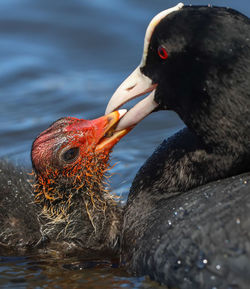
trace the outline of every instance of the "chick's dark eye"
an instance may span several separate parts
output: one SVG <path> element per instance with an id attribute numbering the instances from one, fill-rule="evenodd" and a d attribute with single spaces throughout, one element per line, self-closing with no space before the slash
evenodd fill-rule
<path id="1" fill-rule="evenodd" d="M 74 161 L 78 158 L 79 154 L 79 147 L 74 147 L 69 149 L 64 152 L 63 151 L 62 157 L 63 161 L 68 162 L 66 163 L 70 163 Z"/>
<path id="2" fill-rule="evenodd" d="M 166 59 L 168 58 L 168 54 L 165 48 L 161 46 L 159 46 L 158 49 L 158 55 L 161 57 L 159 58 Z"/>

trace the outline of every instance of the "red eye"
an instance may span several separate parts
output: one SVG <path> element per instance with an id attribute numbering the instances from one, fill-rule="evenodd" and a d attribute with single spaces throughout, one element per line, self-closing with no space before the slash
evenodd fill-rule
<path id="1" fill-rule="evenodd" d="M 168 54 L 166 50 L 166 49 L 161 46 L 158 48 L 158 55 L 163 59 L 167 59 L 168 58 Z"/>

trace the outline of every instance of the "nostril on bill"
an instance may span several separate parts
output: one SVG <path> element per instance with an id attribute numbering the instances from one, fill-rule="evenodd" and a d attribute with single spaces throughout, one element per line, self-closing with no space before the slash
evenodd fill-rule
<path id="1" fill-rule="evenodd" d="M 126 91 L 129 91 L 133 89 L 136 85 L 137 84 L 131 86 L 127 88 L 126 87 Z"/>

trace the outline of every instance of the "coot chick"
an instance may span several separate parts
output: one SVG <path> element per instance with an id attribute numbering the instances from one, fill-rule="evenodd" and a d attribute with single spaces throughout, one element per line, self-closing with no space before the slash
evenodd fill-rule
<path id="1" fill-rule="evenodd" d="M 120 107 L 131 99 L 149 92 L 149 95 L 133 107 L 119 123 L 118 130 L 137 123 L 151 112 L 166 109 L 176 111 L 187 127 L 160 145 L 139 171 L 133 182 L 125 210 L 122 239 L 123 259 L 133 272 L 148 275 L 171 288 L 248 288 L 250 283 L 250 240 L 249 236 L 250 226 L 250 84 L 250 22 L 248 18 L 235 10 L 219 7 L 184 6 L 180 3 L 175 7 L 162 12 L 155 17 L 148 26 L 145 37 L 142 61 L 132 74 L 124 81 L 111 98 L 106 110 L 107 114 Z"/>
<path id="2" fill-rule="evenodd" d="M 126 111 L 120 110 L 94 120 L 86 120 L 69 117 L 63 118 L 55 122 L 37 137 L 33 143 L 31 154 L 34 172 L 33 179 L 33 185 L 27 180 L 32 177 L 3 161 L 0 162 L 0 180 L 1 184 L 0 197 L 1 208 L 0 213 L 0 243 L 1 251 L 12 250 L 21 252 L 39 249 L 43 252 L 51 252 L 63 255 L 70 255 L 80 251 L 87 256 L 93 254 L 96 259 L 99 251 L 103 254 L 115 252 L 119 244 L 118 240 L 120 232 L 121 209 L 108 192 L 107 181 L 109 166 L 109 155 L 113 147 L 130 129 L 114 132 L 114 127 Z"/>

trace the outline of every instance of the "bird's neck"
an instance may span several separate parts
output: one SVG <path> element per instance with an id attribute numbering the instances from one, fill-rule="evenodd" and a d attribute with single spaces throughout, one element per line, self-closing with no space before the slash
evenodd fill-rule
<path id="1" fill-rule="evenodd" d="M 191 52 L 179 55 L 173 72 L 167 72 L 168 81 L 175 86 L 172 92 L 165 91 L 166 96 L 163 100 L 163 107 L 176 111 L 185 123 L 204 143 L 211 150 L 223 155 L 233 155 L 244 158 L 249 151 L 249 93 L 250 89 L 249 76 L 249 59 L 250 47 L 243 46 L 238 52 L 236 56 L 232 55 L 229 48 L 227 53 L 221 46 L 221 50 L 226 53 L 212 55 L 198 51 L 192 56 Z M 181 80 L 181 86 L 176 80 Z"/>
<path id="2" fill-rule="evenodd" d="M 93 155 L 93 156 L 82 159 L 79 162 L 64 169 L 48 168 L 44 172 L 37 174 L 35 178 L 36 180 L 34 187 L 35 201 L 43 207 L 43 210 L 48 212 L 52 217 L 55 216 L 66 217 L 71 212 L 71 208 L 78 204 L 79 200 L 87 202 L 95 203 L 95 206 L 99 208 L 103 206 L 102 201 L 103 203 L 107 192 L 106 183 L 108 176 L 109 162 L 109 156 L 107 155 L 97 156 Z"/>
<path id="3" fill-rule="evenodd" d="M 48 169 L 42 174 L 37 174 L 34 186 L 34 192 L 35 202 L 41 206 L 41 216 L 45 221 L 44 229 L 45 235 L 49 234 L 53 239 L 64 238 L 71 238 L 83 240 L 83 246 L 99 249 L 101 246 L 112 247 L 116 244 L 120 228 L 121 209 L 108 190 L 109 168 L 109 155 L 100 155 L 96 156 L 94 154 L 83 159 L 78 163 L 63 170 Z M 104 238 L 106 240 L 100 245 L 100 240 Z M 86 237 L 91 242 L 87 245 Z"/>

